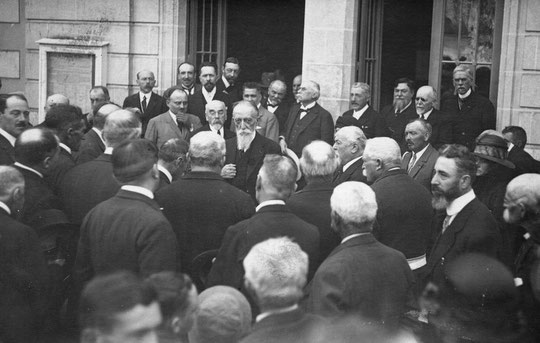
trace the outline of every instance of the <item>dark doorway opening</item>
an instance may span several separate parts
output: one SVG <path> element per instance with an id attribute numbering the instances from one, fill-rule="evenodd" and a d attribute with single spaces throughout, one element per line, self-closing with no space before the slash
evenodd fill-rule
<path id="1" fill-rule="evenodd" d="M 238 58 L 242 68 L 240 76 L 242 81 L 254 81 L 261 82 L 261 73 L 280 71 L 285 81 L 290 88 L 292 78 L 302 72 L 302 61 L 305 0 L 276 0 L 272 1 L 264 0 L 235 0 L 227 2 L 227 40 L 226 57 L 233 56 Z"/>
<path id="2" fill-rule="evenodd" d="M 430 52 L 433 0 L 384 0 L 383 27 L 383 36 L 381 69 L 380 108 L 392 103 L 393 97 L 393 83 L 397 78 L 407 77 L 414 81 L 417 87 L 428 84 L 429 64 Z"/>

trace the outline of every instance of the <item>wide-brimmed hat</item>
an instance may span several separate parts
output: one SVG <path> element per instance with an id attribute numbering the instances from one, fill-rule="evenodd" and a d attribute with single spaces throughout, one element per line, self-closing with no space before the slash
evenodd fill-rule
<path id="1" fill-rule="evenodd" d="M 490 134 L 485 135 L 481 136 L 477 139 L 475 148 L 474 153 L 477 157 L 497 163 L 511 169 L 515 169 L 515 165 L 511 162 L 507 160 L 507 154 L 508 154 L 506 141 L 502 138 L 498 136 Z"/>

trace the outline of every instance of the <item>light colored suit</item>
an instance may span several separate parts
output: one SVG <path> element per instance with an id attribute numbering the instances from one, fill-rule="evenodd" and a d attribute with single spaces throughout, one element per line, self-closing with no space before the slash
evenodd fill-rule
<path id="1" fill-rule="evenodd" d="M 197 116 L 190 114 L 188 116 L 187 125 L 189 129 L 189 132 L 182 132 L 178 127 L 176 121 L 172 119 L 169 111 L 168 111 L 150 120 L 145 134 L 145 138 L 155 143 L 158 148 L 169 139 L 176 138 L 182 139 L 189 142 L 190 134 L 192 131 L 196 130 L 202 126 L 200 120 Z"/>
<path id="2" fill-rule="evenodd" d="M 431 189 L 431 180 L 433 176 L 434 166 L 436 162 L 439 155 L 438 151 L 429 144 L 426 150 L 422 156 L 418 159 L 414 165 L 408 173 L 411 177 L 417 181 L 425 187 L 430 191 Z M 407 172 L 408 165 L 413 154 L 409 151 L 403 155 L 401 168 Z"/>
<path id="3" fill-rule="evenodd" d="M 279 137 L 279 124 L 277 119 L 275 115 L 267 110 L 267 109 L 261 106 L 259 108 L 259 116 L 257 126 L 257 132 L 261 135 L 278 143 Z M 232 121 L 230 130 L 233 132 L 237 132 L 234 123 Z"/>

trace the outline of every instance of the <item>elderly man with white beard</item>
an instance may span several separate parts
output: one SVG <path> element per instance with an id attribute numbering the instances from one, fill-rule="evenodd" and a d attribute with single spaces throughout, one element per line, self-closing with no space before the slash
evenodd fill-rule
<path id="1" fill-rule="evenodd" d="M 280 154 L 281 150 L 277 143 L 269 139 L 264 137 L 256 132 L 258 114 L 258 110 L 254 104 L 248 101 L 239 101 L 233 110 L 233 122 L 235 126 L 237 136 L 226 141 L 226 158 L 225 165 L 222 169 L 221 176 L 233 185 L 243 191 L 246 192 L 255 200 L 255 185 L 258 173 L 263 163 L 264 157 L 268 154 Z"/>

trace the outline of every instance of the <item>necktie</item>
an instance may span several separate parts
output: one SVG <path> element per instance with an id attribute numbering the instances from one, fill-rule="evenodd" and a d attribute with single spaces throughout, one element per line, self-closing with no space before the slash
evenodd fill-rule
<path id="1" fill-rule="evenodd" d="M 221 136 L 221 132 L 218 128 L 217 133 L 220 137 Z"/>
<path id="2" fill-rule="evenodd" d="M 308 114 L 308 110 L 306 109 L 302 109 L 301 107 L 300 112 L 300 120 Z"/>
<path id="3" fill-rule="evenodd" d="M 465 99 L 458 96 L 458 105 L 460 110 L 462 109 L 464 102 Z"/>
<path id="4" fill-rule="evenodd" d="M 447 215 L 444 220 L 443 222 L 442 229 L 442 233 L 443 235 L 446 229 L 447 229 L 450 224 L 450 220 L 452 217 L 448 215 Z"/>
<path id="5" fill-rule="evenodd" d="M 422 120 L 425 120 L 424 114 L 421 114 L 420 117 Z"/>
<path id="6" fill-rule="evenodd" d="M 147 101 L 146 96 L 143 96 L 142 105 L 142 112 L 145 113 L 147 108 Z"/>
<path id="7" fill-rule="evenodd" d="M 410 171 L 413 167 L 416 161 L 416 153 L 414 152 L 412 152 L 412 155 L 410 160 L 408 166 L 407 172 L 411 172 Z"/>

